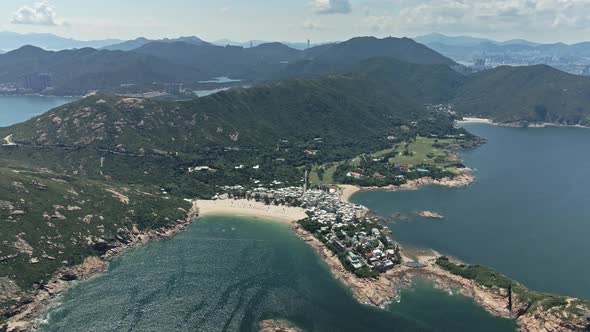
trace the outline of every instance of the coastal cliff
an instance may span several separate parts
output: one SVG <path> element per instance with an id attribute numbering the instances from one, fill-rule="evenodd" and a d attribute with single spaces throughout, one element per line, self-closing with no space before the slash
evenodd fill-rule
<path id="1" fill-rule="evenodd" d="M 184 210 L 186 218 L 177 220 L 172 224 L 155 229 L 148 229 L 140 232 L 135 226 L 130 230 L 126 241 L 114 244 L 100 256 L 92 256 L 85 259 L 82 264 L 62 269 L 56 272 L 49 281 L 25 295 L 20 295 L 17 302 L 6 315 L 10 318 L 4 326 L 0 326 L 0 331 L 16 332 L 36 330 L 36 320 L 45 314 L 50 303 L 77 281 L 86 280 L 108 269 L 108 261 L 131 248 L 143 245 L 151 241 L 169 238 L 184 230 L 198 214 L 198 208 L 194 200 L 192 206 L 188 211 Z"/>
<path id="2" fill-rule="evenodd" d="M 335 277 L 351 290 L 355 298 L 362 303 L 379 307 L 384 307 L 398 298 L 399 292 L 402 288 L 411 286 L 413 280 L 418 277 L 431 281 L 436 288 L 457 292 L 464 296 L 471 298 L 492 315 L 509 319 L 515 319 L 521 332 L 549 332 L 566 331 L 585 332 L 590 330 L 590 304 L 581 300 L 570 298 L 565 299 L 565 305 L 557 305 L 548 308 L 557 297 L 545 294 L 541 294 L 524 289 L 526 292 L 534 294 L 537 298 L 533 301 L 529 298 L 524 298 L 514 294 L 512 310 L 509 310 L 509 290 L 499 287 L 489 287 L 481 284 L 476 281 L 454 274 L 444 269 L 437 263 L 443 256 L 433 251 L 429 254 L 412 257 L 402 254 L 403 261 L 412 263 L 399 265 L 376 278 L 360 278 L 345 269 L 337 257 L 320 241 L 297 224 L 293 224 L 293 229 L 298 236 L 312 247 L 328 266 Z"/>

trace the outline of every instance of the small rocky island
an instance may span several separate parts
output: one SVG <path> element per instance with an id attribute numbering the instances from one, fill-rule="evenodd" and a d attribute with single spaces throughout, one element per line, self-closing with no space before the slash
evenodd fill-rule
<path id="1" fill-rule="evenodd" d="M 416 213 L 419 217 L 433 219 L 443 219 L 446 218 L 442 215 L 438 213 L 430 211 L 420 211 Z"/>

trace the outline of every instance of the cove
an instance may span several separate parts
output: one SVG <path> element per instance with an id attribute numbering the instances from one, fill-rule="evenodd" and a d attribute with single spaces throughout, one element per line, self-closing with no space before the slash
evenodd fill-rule
<path id="1" fill-rule="evenodd" d="M 480 124 L 466 124 L 466 129 L 489 140 L 481 147 L 461 152 L 465 165 L 476 169 L 476 182 L 469 187 L 458 189 L 429 186 L 416 191 L 384 192 L 362 192 L 352 197 L 352 202 L 364 205 L 383 217 L 391 217 L 398 213 L 409 219 L 390 224 L 395 239 L 407 246 L 431 248 L 469 263 L 487 265 L 523 283 L 531 289 L 590 299 L 590 253 L 588 246 L 590 234 L 590 156 L 588 149 L 590 130 L 583 128 L 511 128 Z M 416 211 L 432 210 L 445 216 L 444 220 L 423 219 L 416 216 Z"/>
<path id="2" fill-rule="evenodd" d="M 111 261 L 109 271 L 90 280 L 79 283 L 66 292 L 52 308 L 40 331 L 256 331 L 258 322 L 263 319 L 284 318 L 309 331 L 450 331 L 467 330 L 490 331 L 515 331 L 513 321 L 492 317 L 468 298 L 448 294 L 432 288 L 429 283 L 417 281 L 413 288 L 401 292 L 401 303 L 395 303 L 385 310 L 366 306 L 356 302 L 348 290 L 333 278 L 328 269 L 310 247 L 298 238 L 286 224 L 251 218 L 220 216 L 197 219 L 186 231 L 169 240 L 154 242 L 131 251 Z"/>

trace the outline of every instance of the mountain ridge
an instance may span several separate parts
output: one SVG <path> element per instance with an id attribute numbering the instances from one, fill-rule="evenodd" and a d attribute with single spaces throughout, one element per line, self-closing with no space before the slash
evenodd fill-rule
<path id="1" fill-rule="evenodd" d="M 8 31 L 0 31 L 0 49 L 7 51 L 13 50 L 21 47 L 25 45 L 31 45 L 50 50 L 58 50 L 80 48 L 89 47 L 98 48 L 116 43 L 123 42 L 119 39 L 110 39 L 85 41 L 68 38 L 63 37 L 48 33 L 28 33 L 24 34 Z"/>

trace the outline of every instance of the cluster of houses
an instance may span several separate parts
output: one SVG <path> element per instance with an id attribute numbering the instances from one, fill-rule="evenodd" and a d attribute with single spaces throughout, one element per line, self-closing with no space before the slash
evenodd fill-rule
<path id="1" fill-rule="evenodd" d="M 278 204 L 304 207 L 308 217 L 308 222 L 314 224 L 314 235 L 328 246 L 333 252 L 344 258 L 349 264 L 344 265 L 354 270 L 368 268 L 378 272 L 384 272 L 394 267 L 399 249 L 396 243 L 388 236 L 390 232 L 388 228 L 382 225 L 382 219 L 368 215 L 368 211 L 365 207 L 341 201 L 337 187 L 331 187 L 326 190 L 316 189 L 305 189 L 305 187 L 268 188 L 259 187 L 247 191 L 242 186 L 222 187 L 232 197 L 253 199 L 267 202 L 269 204 Z"/>

